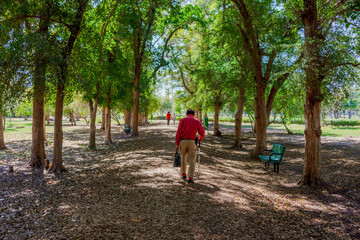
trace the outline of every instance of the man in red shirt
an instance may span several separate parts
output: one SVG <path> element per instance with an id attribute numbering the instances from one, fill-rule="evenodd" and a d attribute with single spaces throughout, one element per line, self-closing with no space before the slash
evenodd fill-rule
<path id="1" fill-rule="evenodd" d="M 171 117 L 171 113 L 169 111 L 166 116 L 167 122 L 168 127 L 169 126 Z"/>
<path id="2" fill-rule="evenodd" d="M 181 165 L 180 170 L 182 174 L 183 179 L 186 180 L 186 166 L 187 160 L 189 161 L 188 182 L 193 184 L 194 180 L 193 179 L 195 170 L 196 160 L 196 146 L 195 142 L 197 132 L 200 136 L 199 141 L 201 142 L 205 135 L 205 132 L 201 123 L 198 119 L 194 118 L 195 110 L 189 109 L 186 114 L 186 118 L 180 120 L 176 137 L 176 151 L 178 151 L 180 145 Z"/>

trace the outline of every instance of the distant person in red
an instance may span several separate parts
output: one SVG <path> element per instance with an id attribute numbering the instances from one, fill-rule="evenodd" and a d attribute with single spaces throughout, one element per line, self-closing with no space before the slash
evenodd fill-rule
<path id="1" fill-rule="evenodd" d="M 166 116 L 167 122 L 168 127 L 169 126 L 171 118 L 171 114 L 169 111 Z"/>
<path id="2" fill-rule="evenodd" d="M 182 174 L 183 179 L 186 180 L 186 176 L 187 160 L 189 161 L 188 183 L 193 183 L 194 181 L 193 179 L 195 170 L 196 160 L 196 146 L 195 142 L 197 132 L 200 136 L 199 141 L 201 142 L 205 135 L 205 132 L 201 123 L 198 119 L 194 118 L 195 110 L 189 109 L 186 114 L 186 118 L 180 120 L 176 137 L 176 150 L 177 152 L 180 146 L 181 164 L 181 168 L 180 170 Z"/>

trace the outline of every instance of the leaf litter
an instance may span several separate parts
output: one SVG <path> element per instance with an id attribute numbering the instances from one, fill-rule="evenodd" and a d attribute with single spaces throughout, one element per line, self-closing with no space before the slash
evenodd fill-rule
<path id="1" fill-rule="evenodd" d="M 56 175 L 37 169 L 31 169 L 27 164 L 30 156 L 31 134 L 14 135 L 6 139 L 9 149 L 0 153 L 0 237 L 6 239 L 52 239 L 56 238 L 71 239 L 337 239 L 360 239 L 360 181 L 359 177 L 360 167 L 358 141 L 354 139 L 341 139 L 341 144 L 336 144 L 339 139 L 328 137 L 324 138 L 322 172 L 325 184 L 317 188 L 297 187 L 296 182 L 301 176 L 303 164 L 303 136 L 290 136 L 278 131 L 268 132 L 269 146 L 271 142 L 284 143 L 287 147 L 284 162 L 280 167 L 280 174 L 273 173 L 271 168 L 264 167 L 262 162 L 250 160 L 249 154 L 255 143 L 251 133 L 245 131 L 243 139 L 244 149 L 240 150 L 230 149 L 233 136 L 232 129 L 225 127 L 221 130 L 225 134 L 221 137 L 207 136 L 202 146 L 201 173 L 200 179 L 195 179 L 195 184 L 190 185 L 180 179 L 177 170 L 172 165 L 176 128 L 158 123 L 140 128 L 140 137 L 132 137 L 122 134 L 119 126 L 113 126 L 113 138 L 116 142 L 110 146 L 103 144 L 103 131 L 97 130 L 97 151 L 87 151 L 88 131 L 87 126 L 65 127 L 63 158 L 67 173 Z M 53 145 L 46 148 L 48 157 L 51 161 Z M 14 166 L 14 173 L 9 173 L 8 166 Z M 52 142 L 52 135 L 48 138 Z"/>

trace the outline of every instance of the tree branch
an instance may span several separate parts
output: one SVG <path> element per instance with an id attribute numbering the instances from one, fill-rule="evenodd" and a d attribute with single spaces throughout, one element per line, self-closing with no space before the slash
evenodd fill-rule
<path id="1" fill-rule="evenodd" d="M 194 94 L 194 92 L 190 90 L 187 86 L 185 82 L 185 78 L 182 70 L 179 64 L 177 64 L 178 67 L 180 71 L 180 75 L 182 80 L 183 85 L 186 91 L 192 95 Z"/>
<path id="2" fill-rule="evenodd" d="M 274 48 L 271 53 L 269 57 L 269 61 L 268 61 L 264 77 L 264 81 L 267 82 L 270 78 L 273 66 L 274 61 L 277 54 L 277 52 Z"/>
<path id="3" fill-rule="evenodd" d="M 59 20 L 52 19 L 44 16 L 36 15 L 24 15 L 11 19 L 11 21 L 24 19 L 29 18 L 35 18 L 49 20 L 49 21 L 57 23 L 62 24 L 68 28 L 69 29 L 73 28 L 72 27 L 72 26 L 63 22 L 62 22 Z"/>
<path id="4" fill-rule="evenodd" d="M 349 65 L 355 67 L 359 67 L 360 65 L 360 63 L 346 62 L 342 63 L 340 63 L 330 67 L 325 70 L 325 74 L 326 73 L 333 69 L 337 67 Z"/>

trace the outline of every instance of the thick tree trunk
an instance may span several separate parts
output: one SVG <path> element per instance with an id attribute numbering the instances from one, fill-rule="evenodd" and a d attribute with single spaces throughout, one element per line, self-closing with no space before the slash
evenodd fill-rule
<path id="1" fill-rule="evenodd" d="M 4 133 L 3 122 L 1 108 L 1 104 L 0 107 L 0 150 L 2 150 L 7 149 L 5 145 Z"/>
<path id="2" fill-rule="evenodd" d="M 138 120 L 139 126 L 143 126 L 144 124 L 143 123 L 143 119 L 142 114 L 139 113 L 138 116 Z"/>
<path id="3" fill-rule="evenodd" d="M 46 145 L 47 146 L 48 146 L 48 142 L 46 134 L 46 121 L 45 123 L 46 117 L 46 113 L 45 98 L 44 101 L 44 114 L 43 119 L 44 117 L 43 125 L 44 137 L 44 141 Z"/>
<path id="4" fill-rule="evenodd" d="M 219 115 L 221 103 L 217 102 L 215 104 L 214 124 L 214 134 L 212 135 L 216 136 L 220 136 L 221 134 L 221 133 L 219 129 Z"/>
<path id="5" fill-rule="evenodd" d="M 44 51 L 43 46 L 47 44 L 47 39 L 48 31 L 50 20 L 46 18 L 41 18 L 40 21 L 39 26 L 40 44 L 36 44 L 35 55 L 34 87 L 33 85 L 34 92 L 33 95 L 33 106 L 32 129 L 32 135 L 31 158 L 29 164 L 32 167 L 44 167 L 46 155 L 45 156 L 44 121 L 44 102 L 46 87 L 46 77 L 45 77 L 48 60 L 47 61 L 46 51 Z M 48 16 L 50 10 L 46 8 L 46 15 Z"/>
<path id="6" fill-rule="evenodd" d="M 105 144 L 110 144 L 112 143 L 111 134 L 111 95 L 110 97 L 111 92 L 110 90 L 105 96 L 106 105 L 105 108 Z"/>
<path id="7" fill-rule="evenodd" d="M 96 98 L 95 101 L 94 105 L 92 101 L 93 100 L 89 100 L 90 116 L 90 135 L 88 148 L 92 150 L 96 150 L 96 118 L 98 103 L 98 98 Z"/>
<path id="8" fill-rule="evenodd" d="M 126 125 L 131 126 L 131 115 L 132 115 L 130 110 L 125 110 L 124 113 L 124 120 L 125 124 L 128 124 Z"/>
<path id="9" fill-rule="evenodd" d="M 198 119 L 198 110 L 194 110 L 195 112 L 195 113 L 194 117 Z"/>
<path id="10" fill-rule="evenodd" d="M 138 122 L 139 104 L 139 93 L 140 73 L 140 69 L 138 75 L 137 73 L 134 80 L 135 86 L 134 90 L 133 91 L 133 106 L 132 123 L 131 122 L 132 130 L 132 136 L 137 136 L 139 135 L 138 130 Z M 138 67 L 140 68 L 140 66 Z"/>
<path id="11" fill-rule="evenodd" d="M 29 163 L 31 167 L 43 167 L 45 162 L 45 149 L 44 145 L 45 143 L 44 134 L 45 136 L 44 129 L 44 120 L 43 116 L 44 106 L 45 81 L 45 71 L 46 67 L 45 65 L 41 65 L 41 61 L 37 62 L 37 59 L 35 64 L 34 87 L 33 107 L 32 128 L 32 139 L 31 158 Z"/>
<path id="12" fill-rule="evenodd" d="M 59 64 L 59 73 L 57 83 L 57 91 L 56 100 L 55 115 L 54 138 L 54 142 L 53 161 L 52 165 L 49 171 L 54 172 L 59 172 L 66 171 L 62 164 L 62 153 L 63 137 L 62 124 L 63 108 L 64 100 L 65 92 L 64 94 L 65 87 L 68 68 L 68 62 L 74 45 L 78 35 L 80 31 L 83 15 L 89 0 L 78 0 L 79 6 L 77 10 L 76 17 L 72 25 L 71 32 L 65 48 L 63 49 L 61 62 Z"/>
<path id="13" fill-rule="evenodd" d="M 64 172 L 65 170 L 62 163 L 62 157 L 63 135 L 62 127 L 63 107 L 64 99 L 65 79 L 66 81 L 65 75 L 61 75 L 62 78 L 58 80 L 55 111 L 54 135 L 54 141 L 53 160 L 52 165 L 49 171 L 58 173 L 60 172 Z"/>
<path id="14" fill-rule="evenodd" d="M 239 91 L 238 109 L 235 115 L 235 134 L 233 147 L 239 149 L 243 148 L 242 147 L 241 138 L 242 122 L 242 118 L 245 101 L 245 88 L 243 87 L 241 87 Z"/>
<path id="15" fill-rule="evenodd" d="M 265 101 L 265 86 L 261 83 L 257 82 L 257 93 L 255 99 L 255 127 L 256 145 L 254 150 L 251 155 L 253 158 L 257 158 L 260 153 L 261 150 L 266 149 L 267 145 L 266 144 L 266 139 L 267 119 L 267 115 Z"/>
<path id="16" fill-rule="evenodd" d="M 106 115 L 105 107 L 103 107 L 102 110 L 102 117 L 101 128 L 99 129 L 105 130 Z"/>
<path id="17" fill-rule="evenodd" d="M 306 75 L 306 91 L 305 114 L 305 157 L 303 177 L 301 181 L 302 185 L 318 185 L 321 181 L 320 162 L 321 164 L 321 102 L 322 98 L 321 91 L 321 82 L 323 78 L 319 73 L 320 67 L 319 40 L 319 32 L 317 16 L 317 5 L 316 0 L 304 0 L 304 11 L 303 20 L 305 32 L 305 46 L 306 64 L 307 68 L 305 69 Z"/>

